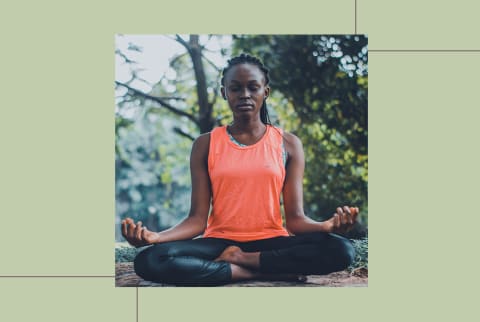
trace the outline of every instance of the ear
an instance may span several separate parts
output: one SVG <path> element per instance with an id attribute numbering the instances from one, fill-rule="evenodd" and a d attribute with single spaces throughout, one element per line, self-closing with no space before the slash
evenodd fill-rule
<path id="1" fill-rule="evenodd" d="M 226 95 L 225 88 L 222 86 L 220 90 L 221 90 L 221 94 L 224 100 L 228 99 L 227 98 Z"/>
<path id="2" fill-rule="evenodd" d="M 265 99 L 269 97 L 270 93 L 270 88 L 271 87 L 267 86 L 265 88 L 265 94 L 264 92 L 265 96 L 264 95 Z"/>

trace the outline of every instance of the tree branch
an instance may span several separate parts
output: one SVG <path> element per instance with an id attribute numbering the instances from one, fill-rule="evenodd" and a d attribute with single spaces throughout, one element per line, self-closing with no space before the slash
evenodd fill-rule
<path id="1" fill-rule="evenodd" d="M 173 67 L 173 66 L 176 62 L 178 60 L 184 56 L 190 54 L 187 52 L 180 54 L 176 56 L 171 60 L 169 64 L 170 64 L 171 67 Z"/>
<path id="2" fill-rule="evenodd" d="M 125 63 L 132 64 L 137 64 L 139 63 L 135 61 L 130 59 L 126 56 L 127 55 L 123 53 L 118 49 L 114 51 L 118 55 L 123 59 L 124 59 Z"/>
<path id="3" fill-rule="evenodd" d="M 185 47 L 188 52 L 191 53 L 191 48 L 189 44 L 182 38 L 177 34 L 176 37 L 176 41 L 180 43 L 181 45 Z"/>
<path id="4" fill-rule="evenodd" d="M 144 98 L 155 102 L 159 104 L 168 110 L 178 115 L 186 117 L 193 122 L 198 125 L 199 124 L 198 120 L 194 116 L 175 107 L 171 105 L 166 102 L 161 98 L 144 93 L 138 90 L 133 88 L 126 84 L 116 81 L 115 80 L 116 85 L 121 86 L 127 88 L 127 90 L 135 95 L 139 96 Z"/>
<path id="5" fill-rule="evenodd" d="M 163 97 L 158 97 L 159 99 L 170 100 L 185 101 L 187 100 L 183 97 L 169 96 L 161 96 Z"/>
<path id="6" fill-rule="evenodd" d="M 203 54 L 203 51 L 202 53 L 202 58 L 206 60 L 208 64 L 209 63 L 217 72 L 220 72 L 222 69 L 216 65 L 208 58 Z"/>
<path id="7" fill-rule="evenodd" d="M 179 128 L 178 127 L 174 127 L 173 130 L 176 133 L 180 135 L 188 138 L 193 141 L 195 140 L 195 138 L 189 134 L 185 132 Z"/>

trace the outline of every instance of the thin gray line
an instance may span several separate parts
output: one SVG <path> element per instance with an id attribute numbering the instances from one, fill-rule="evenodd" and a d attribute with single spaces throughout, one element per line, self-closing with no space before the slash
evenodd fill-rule
<path id="1" fill-rule="evenodd" d="M 355 34 L 357 34 L 357 0 L 355 0 Z"/>
<path id="2" fill-rule="evenodd" d="M 480 49 L 370 49 L 367 51 L 372 52 L 386 53 L 390 52 L 395 53 L 399 53 L 403 52 L 407 53 L 411 52 L 412 53 L 423 53 L 421 52 L 428 53 L 436 52 L 441 53 L 480 53 Z"/>
<path id="3" fill-rule="evenodd" d="M 82 276 L 64 275 L 60 276 L 46 275 L 2 275 L 0 278 L 115 278 L 115 276 L 114 275 L 110 276 L 102 276 L 104 275 L 98 276 Z"/>
<path id="4" fill-rule="evenodd" d="M 138 316 L 138 287 L 136 287 L 136 322 L 138 322 L 139 321 Z"/>

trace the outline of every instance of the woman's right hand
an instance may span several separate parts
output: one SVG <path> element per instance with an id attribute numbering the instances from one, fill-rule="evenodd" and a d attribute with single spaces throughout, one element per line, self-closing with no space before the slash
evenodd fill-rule
<path id="1" fill-rule="evenodd" d="M 158 233 L 150 231 L 145 227 L 144 227 L 140 221 L 135 224 L 131 218 L 127 218 L 122 220 L 121 224 L 122 232 L 123 237 L 134 247 L 140 247 L 144 246 L 158 242 L 159 237 Z"/>

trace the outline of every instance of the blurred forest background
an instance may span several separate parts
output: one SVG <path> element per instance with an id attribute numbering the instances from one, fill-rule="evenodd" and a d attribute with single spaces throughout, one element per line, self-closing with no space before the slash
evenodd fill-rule
<path id="1" fill-rule="evenodd" d="M 338 205 L 355 205 L 361 209 L 358 228 L 351 237 L 363 237 L 366 233 L 368 218 L 367 184 L 368 178 L 367 127 L 368 50 L 366 37 L 357 35 L 164 35 L 148 36 L 116 35 L 115 113 L 116 241 L 122 241 L 119 224 L 125 216 L 142 221 L 149 229 L 157 231 L 171 227 L 187 215 L 190 207 L 190 185 L 189 158 L 192 141 L 199 135 L 209 131 L 214 127 L 230 123 L 232 119 L 228 106 L 219 94 L 221 71 L 230 57 L 243 52 L 258 56 L 270 70 L 272 92 L 268 101 L 269 113 L 274 124 L 298 136 L 303 142 L 306 160 L 304 183 L 304 207 L 307 215 L 318 220 L 330 218 Z M 164 66 L 158 70 L 151 64 Z"/>

